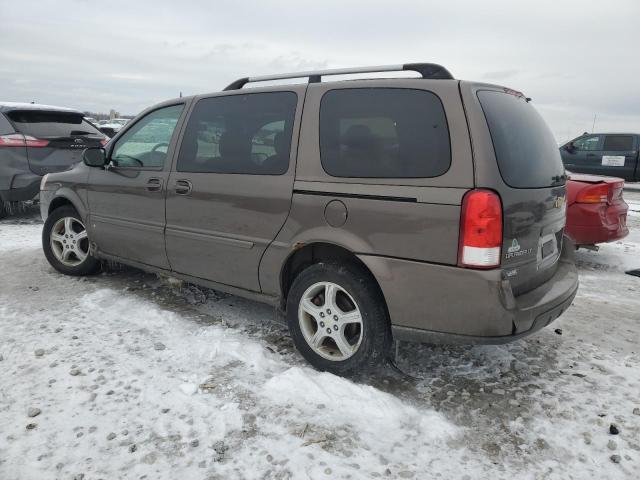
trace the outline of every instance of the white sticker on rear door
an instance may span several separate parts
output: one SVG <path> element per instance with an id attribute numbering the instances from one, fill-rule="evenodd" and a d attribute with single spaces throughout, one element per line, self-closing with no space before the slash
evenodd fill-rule
<path id="1" fill-rule="evenodd" d="M 625 156 L 602 156 L 602 165 L 607 166 L 624 166 L 625 164 Z"/>

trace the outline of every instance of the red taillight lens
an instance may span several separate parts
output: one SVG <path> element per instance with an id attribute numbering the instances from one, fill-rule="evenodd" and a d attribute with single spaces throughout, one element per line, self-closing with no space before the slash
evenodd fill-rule
<path id="1" fill-rule="evenodd" d="M 21 134 L 11 134 L 7 135 L 0 135 L 0 147 L 18 147 L 25 146 L 25 137 Z"/>
<path id="2" fill-rule="evenodd" d="M 25 135 L 25 142 L 27 147 L 34 147 L 38 148 L 41 147 L 45 147 L 50 144 L 48 140 L 39 139 L 31 136 Z"/>
<path id="3" fill-rule="evenodd" d="M 107 138 L 102 138 L 104 139 L 100 140 L 101 145 L 104 146 L 108 143 L 109 139 Z"/>
<path id="4" fill-rule="evenodd" d="M 605 203 L 609 200 L 610 188 L 608 183 L 599 184 L 587 186 L 580 190 L 576 196 L 576 203 L 585 203 L 589 204 L 600 203 Z"/>
<path id="5" fill-rule="evenodd" d="M 499 266 L 502 241 L 502 207 L 500 198 L 495 192 L 487 190 L 472 190 L 463 197 L 460 225 L 460 236 L 458 262 L 459 266 L 474 268 L 493 268 Z"/>
<path id="6" fill-rule="evenodd" d="M 28 135 L 16 134 L 11 134 L 7 135 L 0 135 L 0 147 L 24 147 L 22 146 L 31 147 L 44 147 L 48 145 L 49 141 L 41 139 L 36 138 Z"/>

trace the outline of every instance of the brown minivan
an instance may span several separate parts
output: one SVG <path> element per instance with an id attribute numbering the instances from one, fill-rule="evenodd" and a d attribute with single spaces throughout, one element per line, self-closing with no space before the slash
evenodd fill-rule
<path id="1" fill-rule="evenodd" d="M 46 176 L 41 184 L 44 253 L 53 267 L 64 274 L 83 275 L 95 272 L 104 258 L 269 303 L 284 309 L 292 337 L 300 353 L 316 368 L 340 373 L 353 372 L 386 357 L 393 339 L 438 343 L 502 343 L 520 338 L 549 324 L 568 308 L 578 289 L 577 272 L 569 253 L 573 250 L 565 236 L 565 174 L 555 139 L 524 94 L 499 86 L 455 80 L 445 68 L 431 63 L 306 72 L 239 79 L 221 92 L 171 100 L 143 111 L 103 148 L 85 149 L 84 162 L 71 170 Z M 412 70 L 422 77 L 323 81 L 326 76 Z M 308 83 L 248 88 L 244 85 L 290 78 L 308 78 Z"/>

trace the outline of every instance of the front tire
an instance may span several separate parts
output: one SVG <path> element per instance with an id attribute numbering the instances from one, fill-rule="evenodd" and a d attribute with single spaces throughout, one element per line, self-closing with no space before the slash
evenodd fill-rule
<path id="1" fill-rule="evenodd" d="M 89 254 L 89 240 L 85 226 L 77 211 L 72 206 L 63 206 L 53 211 L 46 219 L 43 230 L 42 238 L 44 254 L 52 267 L 63 274 L 75 276 L 82 276 L 94 273 L 100 268 L 100 262 Z"/>
<path id="2" fill-rule="evenodd" d="M 381 292 L 368 271 L 356 264 L 319 263 L 306 268 L 295 279 L 287 297 L 287 322 L 295 346 L 305 359 L 318 370 L 329 371 L 338 375 L 357 373 L 377 365 L 388 356 L 391 343 L 390 322 Z"/>

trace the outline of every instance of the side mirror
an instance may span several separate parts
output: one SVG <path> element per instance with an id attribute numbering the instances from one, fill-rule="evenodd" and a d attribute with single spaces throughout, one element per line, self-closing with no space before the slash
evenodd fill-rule
<path id="1" fill-rule="evenodd" d="M 572 153 L 575 149 L 573 142 L 568 142 L 564 147 L 564 148 L 567 152 Z"/>
<path id="2" fill-rule="evenodd" d="M 86 165 L 92 167 L 102 167 L 106 164 L 107 160 L 106 153 L 105 149 L 101 147 L 88 147 L 83 152 L 83 160 Z"/>

